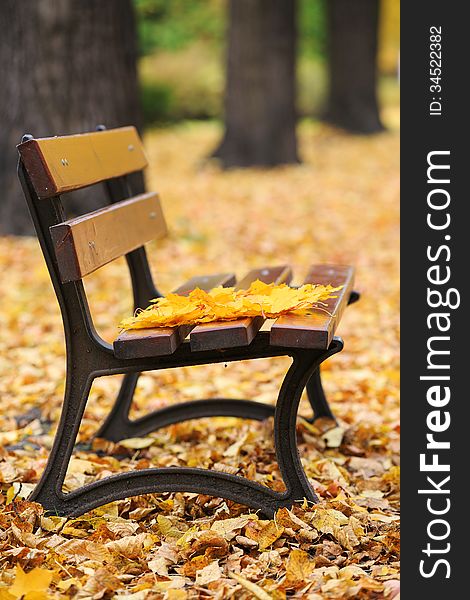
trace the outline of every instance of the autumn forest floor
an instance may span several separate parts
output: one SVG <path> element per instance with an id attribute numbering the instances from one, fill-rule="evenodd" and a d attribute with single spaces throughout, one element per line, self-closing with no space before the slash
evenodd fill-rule
<path id="1" fill-rule="evenodd" d="M 357 268 L 356 287 L 362 294 L 361 302 L 347 309 L 338 333 L 345 339 L 345 350 L 327 363 L 324 374 L 325 386 L 341 427 L 330 434 L 299 419 L 299 447 L 305 469 L 322 502 L 279 512 L 275 521 L 267 521 L 230 502 L 194 494 L 177 494 L 136 498 L 114 503 L 76 520 L 43 515 L 40 507 L 24 501 L 44 468 L 60 411 L 64 387 L 64 347 L 59 312 L 36 239 L 0 238 L 0 396 L 0 599 L 13 599 L 29 591 L 30 597 L 117 598 L 133 599 L 236 598 L 393 598 L 398 594 L 399 510 L 398 300 L 399 284 L 398 132 L 391 119 L 390 131 L 373 137 L 352 137 L 309 122 L 299 127 L 303 165 L 274 169 L 221 172 L 215 164 L 204 162 L 221 133 L 216 124 L 189 124 L 148 133 L 145 141 L 151 165 L 148 175 L 149 188 L 160 191 L 171 233 L 167 240 L 150 245 L 150 258 L 158 285 L 165 293 L 192 275 L 233 269 L 240 277 L 249 268 L 290 262 L 299 283 L 310 264 L 320 262 L 353 263 Z M 117 445 L 92 438 L 117 392 L 120 377 L 96 379 L 65 484 L 68 490 L 113 473 L 152 466 L 200 466 L 243 475 L 278 490 L 282 488 L 273 452 L 272 423 L 244 422 L 233 418 L 205 419 L 168 427 L 142 440 Z M 230 363 L 142 375 L 133 412 L 138 416 L 172 402 L 223 395 L 274 402 L 288 359 L 265 359 L 248 363 Z M 119 261 L 87 279 L 97 329 L 110 340 L 116 335 L 118 321 L 132 311 L 124 261 Z M 23 577 L 20 567 L 28 573 L 37 566 L 32 577 Z M 304 399 L 300 413 L 309 415 Z"/>

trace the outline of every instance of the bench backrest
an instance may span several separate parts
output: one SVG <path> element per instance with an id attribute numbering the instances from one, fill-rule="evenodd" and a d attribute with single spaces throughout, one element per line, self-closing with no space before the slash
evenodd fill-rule
<path id="1" fill-rule="evenodd" d="M 116 129 L 97 131 L 83 134 L 27 140 L 19 145 L 18 149 L 38 198 L 48 198 L 86 187 L 93 184 L 144 169 L 148 165 L 141 142 L 135 127 L 124 127 Z"/>
<path id="2" fill-rule="evenodd" d="M 129 266 L 132 281 L 135 308 L 145 307 L 153 297 L 160 296 L 153 282 L 145 251 L 144 244 L 167 233 L 166 226 L 158 194 L 152 193 L 133 195 L 128 176 L 145 168 L 147 161 L 139 135 L 133 126 L 110 130 L 102 130 L 85 134 L 37 139 L 25 135 L 19 147 L 19 175 L 33 221 L 64 317 L 64 322 L 77 319 L 77 307 L 80 308 L 84 329 L 96 336 L 91 319 L 81 278 L 119 257 L 125 255 Z M 87 187 L 100 182 L 104 183 L 108 206 L 72 219 L 66 219 L 62 201 L 64 194 Z"/>

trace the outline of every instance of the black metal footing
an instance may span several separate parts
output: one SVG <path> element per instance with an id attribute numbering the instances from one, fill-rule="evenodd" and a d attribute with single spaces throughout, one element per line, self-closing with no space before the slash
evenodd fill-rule
<path id="1" fill-rule="evenodd" d="M 199 493 L 229 499 L 258 511 L 265 516 L 272 517 L 278 508 L 290 505 L 305 498 L 313 502 L 319 501 L 304 472 L 297 448 L 296 423 L 298 408 L 303 389 L 324 360 L 342 349 L 342 341 L 336 338 L 327 351 L 296 351 L 291 354 L 293 361 L 283 381 L 274 413 L 274 437 L 277 461 L 286 489 L 284 493 L 275 492 L 264 486 L 241 477 L 209 470 L 177 467 L 149 469 L 118 474 L 93 483 L 66 494 L 61 490 L 92 381 L 92 376 L 83 377 L 67 385 L 62 416 L 48 463 L 42 478 L 30 498 L 41 503 L 46 509 L 60 515 L 77 516 L 105 503 L 141 494 L 171 492 L 177 491 Z M 223 414 L 239 413 L 241 407 L 254 418 L 261 418 L 264 410 L 270 408 L 250 401 L 227 400 L 229 406 Z M 211 414 L 224 400 L 188 402 L 185 410 L 195 410 L 198 416 Z M 135 422 L 140 429 L 151 431 L 154 427 L 154 414 Z M 168 423 L 174 418 L 173 407 L 157 412 L 167 415 Z M 133 384 L 132 377 L 128 376 L 129 387 Z M 194 418 L 192 412 L 185 418 Z"/>

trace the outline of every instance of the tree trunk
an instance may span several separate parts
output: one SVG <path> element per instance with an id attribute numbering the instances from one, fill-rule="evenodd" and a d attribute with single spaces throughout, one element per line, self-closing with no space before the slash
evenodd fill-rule
<path id="1" fill-rule="evenodd" d="M 329 66 L 330 88 L 325 120 L 354 133 L 368 134 L 384 130 L 379 114 L 377 96 L 377 59 L 379 0 L 327 0 L 329 47 Z"/>
<path id="2" fill-rule="evenodd" d="M 15 148 L 24 133 L 30 133 L 36 137 L 91 131 L 99 124 L 105 124 L 107 128 L 132 124 L 141 125 L 136 68 L 136 38 L 132 0 L 3 0 L 0 6 L 0 62 L 5 66 L 0 94 L 0 117 L 2 125 L 0 140 L 0 233 L 29 234 L 33 231 L 16 175 L 17 152 Z M 67 204 L 72 213 L 79 214 L 99 206 L 98 191 L 91 188 L 74 195 Z M 144 188 L 141 177 L 137 182 L 137 188 Z"/>
<path id="3" fill-rule="evenodd" d="M 295 82 L 296 30 L 295 18 L 296 0 L 229 0 L 229 24 L 227 78 L 225 105 L 225 134 L 221 144 L 214 154 L 225 167 L 268 166 L 298 162 L 296 137 Z"/>

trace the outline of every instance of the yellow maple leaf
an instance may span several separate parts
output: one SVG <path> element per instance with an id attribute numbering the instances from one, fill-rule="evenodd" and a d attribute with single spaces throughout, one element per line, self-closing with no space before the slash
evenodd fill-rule
<path id="1" fill-rule="evenodd" d="M 298 549 L 293 549 L 290 554 L 286 564 L 286 583 L 287 587 L 297 587 L 305 584 L 315 567 L 315 563 L 305 551 Z"/>
<path id="2" fill-rule="evenodd" d="M 284 527 L 275 523 L 272 519 L 264 526 L 259 533 L 258 541 L 260 550 L 264 550 L 271 546 L 275 541 L 281 537 L 284 531 Z"/>
<path id="3" fill-rule="evenodd" d="M 15 579 L 12 585 L 7 590 L 14 598 L 26 600 L 41 600 L 47 598 L 46 591 L 49 587 L 55 571 L 43 569 L 37 567 L 26 573 L 23 570 L 20 565 L 16 565 L 16 570 Z"/>
<path id="4" fill-rule="evenodd" d="M 311 525 L 322 533 L 327 533 L 334 534 L 335 527 L 339 527 L 348 523 L 348 518 L 342 513 L 334 509 L 329 509 L 318 507 L 315 511 L 314 517 L 311 521 Z"/>
<path id="5" fill-rule="evenodd" d="M 275 318 L 290 312 L 307 312 L 313 309 L 325 310 L 324 304 L 327 299 L 336 297 L 332 294 L 342 288 L 325 285 L 306 284 L 298 288 L 292 288 L 285 284 L 275 285 L 255 280 L 247 290 L 218 287 L 207 292 L 198 288 L 194 289 L 186 297 L 172 293 L 162 298 L 155 299 L 150 307 L 138 312 L 135 316 L 121 321 L 120 326 L 124 330 L 157 327 L 173 327 L 181 325 L 204 323 L 220 320 L 234 320 L 242 318 L 261 316 L 267 318 Z"/>

